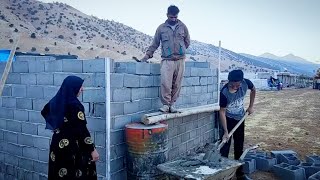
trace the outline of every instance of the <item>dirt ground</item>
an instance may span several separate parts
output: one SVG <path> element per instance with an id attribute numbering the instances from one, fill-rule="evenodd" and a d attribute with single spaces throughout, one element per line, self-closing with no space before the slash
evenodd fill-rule
<path id="1" fill-rule="evenodd" d="M 318 133 L 320 133 L 320 91 L 311 89 L 290 89 L 279 91 L 258 91 L 256 97 L 255 105 L 254 106 L 255 112 L 246 119 L 245 142 L 245 147 L 261 143 L 261 149 L 268 152 L 272 150 L 287 150 L 289 149 L 297 152 L 300 159 L 304 160 L 306 155 L 310 155 L 314 153 L 320 155 L 320 137 Z M 277 178 L 274 174 L 270 173 L 257 171 L 249 176 L 255 180 L 272 180 Z M 248 104 L 249 97 L 246 97 L 246 104 Z"/>

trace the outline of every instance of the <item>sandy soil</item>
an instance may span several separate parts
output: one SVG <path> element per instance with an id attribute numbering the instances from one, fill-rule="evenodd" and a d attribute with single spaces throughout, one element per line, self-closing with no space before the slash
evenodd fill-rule
<path id="1" fill-rule="evenodd" d="M 245 147 L 259 143 L 261 143 L 261 149 L 265 151 L 278 150 L 284 150 L 289 149 L 297 152 L 300 159 L 304 160 L 306 155 L 309 155 L 315 153 L 319 155 L 320 153 L 320 135 L 319 137 L 320 128 L 319 124 L 320 120 L 320 91 L 311 89 L 289 89 L 291 90 L 275 91 L 258 91 L 255 103 L 255 113 L 247 118 L 246 123 Z M 256 180 L 261 180 L 278 179 L 272 173 L 262 172 L 259 171 L 249 176 Z M 249 97 L 245 100 L 248 101 Z"/>

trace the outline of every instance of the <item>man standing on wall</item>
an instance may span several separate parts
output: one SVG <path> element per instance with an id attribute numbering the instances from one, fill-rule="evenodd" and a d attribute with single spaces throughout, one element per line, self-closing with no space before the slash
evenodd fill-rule
<path id="1" fill-rule="evenodd" d="M 221 149 L 220 152 L 223 157 L 228 157 L 231 142 L 228 139 L 228 134 L 245 115 L 244 104 L 244 98 L 248 89 L 251 89 L 250 96 L 250 102 L 249 106 L 246 111 L 250 114 L 249 115 L 253 113 L 253 106 L 256 93 L 255 87 L 251 81 L 247 79 L 244 79 L 244 73 L 240 70 L 234 70 L 229 73 L 228 78 L 229 82 L 221 89 L 220 96 L 220 109 L 219 113 L 221 122 L 224 132 L 223 139 L 228 140 L 227 142 Z M 237 161 L 243 153 L 244 140 L 244 121 L 237 129 L 233 134 L 234 144 L 234 157 Z M 246 179 L 242 170 L 241 166 L 237 171 L 236 176 L 237 174 L 237 179 Z"/>
<path id="2" fill-rule="evenodd" d="M 160 111 L 165 112 L 169 112 L 174 113 L 179 111 L 173 106 L 179 96 L 185 67 L 185 58 L 186 50 L 190 44 L 190 38 L 188 30 L 185 24 L 177 18 L 179 11 L 178 7 L 172 5 L 167 8 L 167 20 L 157 28 L 153 41 L 149 48 L 148 48 L 145 56 L 140 61 L 145 62 L 150 58 L 152 58 L 154 53 L 159 46 L 161 41 L 161 59 L 162 57 L 160 73 L 161 71 L 161 80 L 160 95 L 161 101 L 163 105 L 160 109 Z"/>

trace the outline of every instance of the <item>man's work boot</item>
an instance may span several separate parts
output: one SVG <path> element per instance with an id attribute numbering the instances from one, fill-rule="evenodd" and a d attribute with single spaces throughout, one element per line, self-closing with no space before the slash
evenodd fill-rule
<path id="1" fill-rule="evenodd" d="M 162 112 L 169 112 L 170 109 L 168 105 L 163 105 L 159 110 Z"/>
<path id="2" fill-rule="evenodd" d="M 177 110 L 174 106 L 170 106 L 169 110 L 171 114 L 172 113 L 176 113 L 179 112 L 178 109 Z"/>

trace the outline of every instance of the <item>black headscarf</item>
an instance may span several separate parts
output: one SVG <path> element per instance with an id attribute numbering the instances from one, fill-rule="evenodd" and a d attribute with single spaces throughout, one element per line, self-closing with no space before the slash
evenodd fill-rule
<path id="1" fill-rule="evenodd" d="M 46 104 L 41 112 L 41 113 L 44 118 L 46 122 L 46 129 L 54 130 L 58 128 L 63 124 L 67 105 L 80 105 L 82 106 L 81 102 L 78 100 L 77 95 L 82 85 L 84 80 L 79 77 L 75 76 L 69 76 L 64 79 L 64 80 L 60 88 L 55 96 Z"/>

